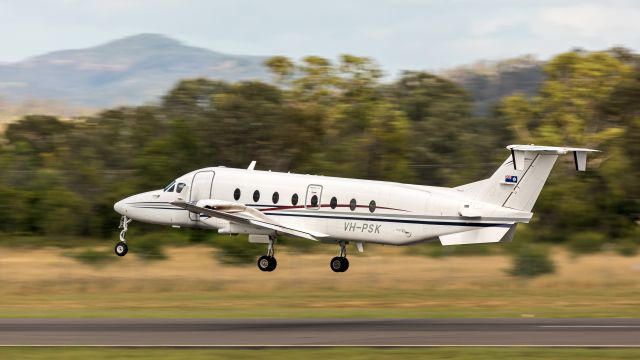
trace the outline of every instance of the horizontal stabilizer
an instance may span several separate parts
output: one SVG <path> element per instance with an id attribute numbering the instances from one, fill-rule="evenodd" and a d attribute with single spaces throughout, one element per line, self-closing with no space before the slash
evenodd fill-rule
<path id="1" fill-rule="evenodd" d="M 511 151 L 514 170 L 523 170 L 525 166 L 525 156 L 527 152 L 531 153 L 561 155 L 573 152 L 576 170 L 585 172 L 586 168 L 587 152 L 598 152 L 598 150 L 583 148 L 563 147 L 528 145 L 510 145 L 506 147 Z"/>
<path id="2" fill-rule="evenodd" d="M 445 246 L 450 245 L 477 244 L 484 243 L 493 243 L 501 241 L 514 225 L 510 227 L 506 226 L 502 227 L 495 226 L 493 227 L 488 227 L 480 229 L 445 235 L 439 237 L 441 244 Z"/>

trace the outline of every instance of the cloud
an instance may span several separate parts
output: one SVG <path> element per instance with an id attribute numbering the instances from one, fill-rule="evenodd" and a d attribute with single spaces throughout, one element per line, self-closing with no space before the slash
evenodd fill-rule
<path id="1" fill-rule="evenodd" d="M 576 47 L 599 50 L 618 44 L 638 50 L 640 45 L 640 0 L 519 0 L 453 0 L 449 1 L 431 0 L 326 0 L 319 2 L 292 0 L 253 1 L 245 0 L 30 0 L 13 1 L 0 0 L 0 41 L 3 45 L 0 61 L 14 61 L 47 51 L 90 46 L 121 37 L 145 32 L 162 33 L 190 44 L 225 52 L 260 55 L 275 54 L 297 57 L 312 54 L 332 58 L 344 52 L 373 57 L 391 73 L 400 69 L 432 69 L 473 62 L 479 59 L 496 59 L 532 53 L 544 57 Z"/>
<path id="2" fill-rule="evenodd" d="M 493 35 L 502 31 L 506 28 L 522 25 L 526 25 L 531 19 L 523 14 L 512 14 L 508 16 L 489 17 L 472 23 L 470 27 L 470 34 L 473 36 L 482 36 Z"/>
<path id="3" fill-rule="evenodd" d="M 627 7 L 616 7 L 615 4 L 606 5 L 596 4 L 577 4 L 579 5 L 559 6 L 551 7 L 541 10 L 538 16 L 537 26 L 533 26 L 536 32 L 548 35 L 560 33 L 570 34 L 583 37 L 598 37 L 615 35 L 627 32 L 640 32 L 640 10 Z"/>

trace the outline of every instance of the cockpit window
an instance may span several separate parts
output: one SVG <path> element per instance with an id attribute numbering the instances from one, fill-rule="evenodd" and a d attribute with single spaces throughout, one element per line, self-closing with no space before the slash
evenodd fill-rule
<path id="1" fill-rule="evenodd" d="M 172 182 L 164 188 L 164 192 L 172 192 L 174 191 L 175 181 Z"/>
<path id="2" fill-rule="evenodd" d="M 178 183 L 176 187 L 176 191 L 177 193 L 181 193 L 181 192 L 186 185 L 185 183 Z"/>

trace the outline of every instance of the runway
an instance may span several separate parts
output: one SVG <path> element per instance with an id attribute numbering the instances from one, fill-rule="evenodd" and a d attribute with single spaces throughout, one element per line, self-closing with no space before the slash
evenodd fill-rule
<path id="1" fill-rule="evenodd" d="M 0 346 L 18 345 L 123 346 L 177 346 L 229 347 L 278 346 L 426 346 L 587 346 L 600 347 L 623 346 L 640 346 L 640 319 L 235 319 L 231 320 L 225 319 L 0 319 Z"/>

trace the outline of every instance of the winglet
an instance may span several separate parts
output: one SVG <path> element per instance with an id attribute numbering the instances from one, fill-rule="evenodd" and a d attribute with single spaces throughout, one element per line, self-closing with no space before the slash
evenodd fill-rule
<path id="1" fill-rule="evenodd" d="M 254 170 L 255 167 L 257 162 L 255 160 L 251 162 L 247 169 L 248 170 Z"/>

